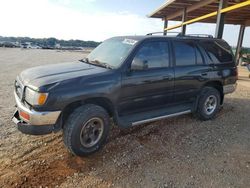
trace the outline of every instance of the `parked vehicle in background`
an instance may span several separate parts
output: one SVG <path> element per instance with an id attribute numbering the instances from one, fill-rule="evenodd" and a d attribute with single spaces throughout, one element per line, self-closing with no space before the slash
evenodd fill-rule
<path id="1" fill-rule="evenodd" d="M 250 64 L 250 55 L 246 54 L 242 55 L 242 57 L 240 59 L 240 65 L 243 66 L 248 66 L 246 65 Z"/>
<path id="2" fill-rule="evenodd" d="M 0 40 L 0 47 L 13 48 L 17 48 L 18 46 L 19 45 L 13 42 L 1 42 Z"/>
<path id="3" fill-rule="evenodd" d="M 124 36 L 116 37 L 106 40 L 90 53 L 87 58 L 76 62 L 44 66 L 27 69 L 17 76 L 15 83 L 15 98 L 17 105 L 17 109 L 13 119 L 20 131 L 27 134 L 40 135 L 63 130 L 63 140 L 68 149 L 74 154 L 80 156 L 90 155 L 103 147 L 109 132 L 111 121 L 123 129 L 140 124 L 178 115 L 192 113 L 202 120 L 213 119 L 223 103 L 225 94 L 232 93 L 235 89 L 238 74 L 231 48 L 224 40 L 204 37 L 179 36 L 175 37 L 157 36 Z"/>
<path id="4" fill-rule="evenodd" d="M 37 45 L 31 43 L 33 42 L 24 42 L 26 43 L 21 43 L 20 47 L 22 48 L 29 49 L 41 49 L 43 48 Z"/>

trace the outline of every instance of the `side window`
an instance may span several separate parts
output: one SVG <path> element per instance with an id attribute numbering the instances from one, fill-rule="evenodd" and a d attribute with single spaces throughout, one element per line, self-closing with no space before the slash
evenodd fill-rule
<path id="1" fill-rule="evenodd" d="M 200 50 L 198 47 L 195 48 L 196 52 L 196 61 L 197 65 L 203 65 L 204 64 L 204 60 Z"/>
<path id="2" fill-rule="evenodd" d="M 168 42 L 164 41 L 151 41 L 153 42 L 148 42 L 144 43 L 142 47 L 138 50 L 133 60 L 131 65 L 131 69 L 136 70 L 146 69 L 157 68 L 168 67 L 169 65 L 169 57 Z"/>
<path id="3" fill-rule="evenodd" d="M 233 57 L 232 53 L 231 48 L 228 44 L 222 41 L 203 41 L 199 43 L 201 44 L 201 45 L 205 50 L 209 57 L 212 62 L 216 64 L 223 63 L 231 62 L 233 61 Z"/>
<path id="4" fill-rule="evenodd" d="M 192 43 L 181 41 L 174 41 L 174 50 L 175 54 L 176 66 L 180 66 L 195 65 L 196 63 L 196 55 L 195 49 L 192 44 Z"/>

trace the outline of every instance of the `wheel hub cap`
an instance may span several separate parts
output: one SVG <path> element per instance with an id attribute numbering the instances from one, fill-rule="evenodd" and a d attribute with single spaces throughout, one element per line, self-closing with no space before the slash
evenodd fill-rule
<path id="1" fill-rule="evenodd" d="M 217 98 L 213 95 L 210 96 L 206 99 L 204 109 L 205 107 L 205 112 L 207 115 L 211 115 L 215 110 L 217 106 Z"/>
<path id="2" fill-rule="evenodd" d="M 81 143 L 83 146 L 88 148 L 93 146 L 98 143 L 101 138 L 102 134 L 103 134 L 104 126 L 103 120 L 100 118 L 96 117 L 88 120 L 83 126 L 81 131 L 80 138 Z"/>

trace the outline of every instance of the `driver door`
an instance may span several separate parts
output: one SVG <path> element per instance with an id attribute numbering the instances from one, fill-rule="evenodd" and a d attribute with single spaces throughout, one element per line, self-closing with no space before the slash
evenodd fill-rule
<path id="1" fill-rule="evenodd" d="M 122 86 L 118 104 L 118 111 L 120 115 L 122 115 L 144 111 L 151 110 L 154 108 L 159 108 L 163 106 L 169 105 L 173 100 L 174 80 L 174 71 L 170 64 L 169 42 L 161 40 L 159 41 L 147 41 L 141 44 L 136 51 L 135 55 L 130 63 L 129 69 L 123 73 L 122 78 Z"/>

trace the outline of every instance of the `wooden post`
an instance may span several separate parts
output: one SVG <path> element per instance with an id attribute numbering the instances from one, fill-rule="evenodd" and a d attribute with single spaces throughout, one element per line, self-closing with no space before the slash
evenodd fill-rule
<path id="1" fill-rule="evenodd" d="M 167 35 L 167 30 L 165 30 L 168 26 L 168 20 L 166 19 L 165 18 L 164 23 L 163 35 Z"/>
<path id="2" fill-rule="evenodd" d="M 182 19 L 182 23 L 186 21 L 187 15 L 187 9 L 186 6 L 183 10 Z M 182 35 L 184 35 L 186 34 L 186 25 L 182 25 L 182 33 L 181 31 Z"/>
<path id="3" fill-rule="evenodd" d="M 221 9 L 226 8 L 227 6 L 227 0 L 220 0 L 219 5 L 217 17 L 216 28 L 215 34 L 215 38 L 217 38 L 221 39 L 223 35 L 224 27 L 225 13 L 221 13 Z"/>
<path id="4" fill-rule="evenodd" d="M 240 28 L 238 39 L 236 51 L 235 56 L 237 65 L 239 64 L 240 54 L 240 53 L 242 46 L 244 35 L 245 29 L 245 25 L 241 25 Z"/>

